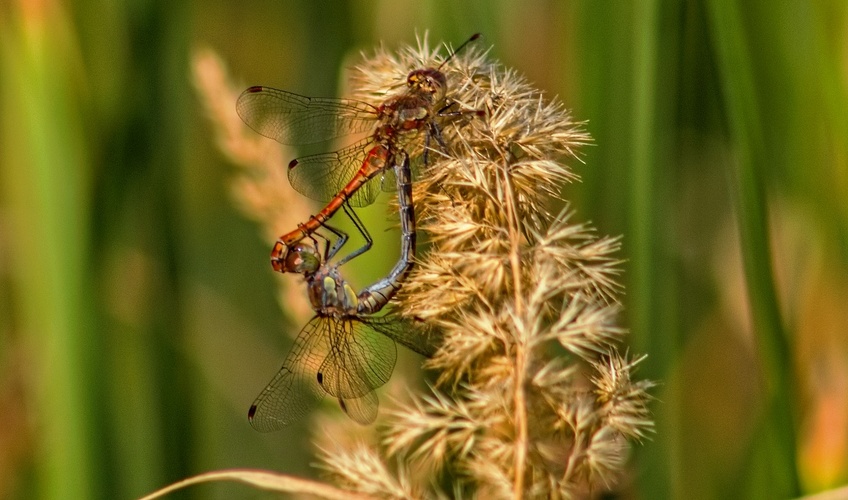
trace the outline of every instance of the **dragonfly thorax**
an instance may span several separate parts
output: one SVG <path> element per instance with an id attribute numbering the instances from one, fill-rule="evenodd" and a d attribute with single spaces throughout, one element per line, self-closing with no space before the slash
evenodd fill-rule
<path id="1" fill-rule="evenodd" d="M 446 80 L 444 74 L 438 70 L 431 68 L 413 70 L 407 77 L 407 91 L 388 100 L 378 107 L 377 110 L 381 125 L 374 134 L 378 141 L 393 138 L 407 131 L 422 130 L 434 115 L 436 106 L 445 99 L 446 91 Z"/>
<path id="2" fill-rule="evenodd" d="M 308 277 L 309 298 L 313 308 L 319 315 L 338 317 L 356 315 L 359 302 L 355 291 L 341 276 L 336 267 L 326 267 Z"/>
<path id="3" fill-rule="evenodd" d="M 431 117 L 431 111 L 434 106 L 430 96 L 409 93 L 395 97 L 378 107 L 378 112 L 381 122 L 380 126 L 375 130 L 374 137 L 379 143 L 394 139 L 405 132 L 422 130 Z"/>

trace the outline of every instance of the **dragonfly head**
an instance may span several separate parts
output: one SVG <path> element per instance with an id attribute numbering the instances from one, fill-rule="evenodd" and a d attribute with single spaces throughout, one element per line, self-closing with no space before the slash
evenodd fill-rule
<path id="1" fill-rule="evenodd" d="M 418 69 L 410 72 L 407 78 L 407 86 L 416 91 L 431 96 L 434 103 L 440 102 L 445 98 L 447 86 L 445 75 L 440 71 L 434 68 L 427 68 L 423 69 Z"/>
<path id="2" fill-rule="evenodd" d="M 298 244 L 292 247 L 289 247 L 289 251 L 274 262 L 276 270 L 278 266 L 280 272 L 300 273 L 306 275 L 313 274 L 320 268 L 322 259 L 320 254 L 314 247 L 303 244 Z"/>

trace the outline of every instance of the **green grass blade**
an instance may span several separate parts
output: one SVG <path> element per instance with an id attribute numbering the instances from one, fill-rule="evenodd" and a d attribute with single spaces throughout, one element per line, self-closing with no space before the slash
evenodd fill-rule
<path id="1" fill-rule="evenodd" d="M 736 156 L 731 180 L 749 301 L 767 400 L 763 425 L 764 430 L 753 445 L 756 452 L 749 470 L 758 472 L 750 478 L 757 484 L 752 490 L 766 498 L 791 497 L 801 493 L 797 474 L 795 432 L 791 402 L 795 400 L 791 377 L 792 372 L 790 350 L 780 315 L 772 269 L 772 259 L 769 239 L 764 170 L 767 159 L 763 136 L 765 130 L 761 118 L 752 64 L 747 43 L 748 35 L 743 24 L 741 6 L 732 0 L 714 0 L 708 3 L 708 11 L 722 82 L 729 131 Z"/>
<path id="2" fill-rule="evenodd" d="M 75 75 L 62 17 L 54 11 L 38 11 L 43 16 L 22 14 L 18 24 L 6 23 L 0 27 L 2 54 L 0 139 L 0 172 L 2 195 L 9 209 L 11 258 L 16 310 L 16 324 L 28 349 L 27 367 L 32 387 L 27 403 L 36 442 L 34 472 L 37 482 L 35 496 L 46 499 L 97 498 L 100 490 L 95 465 L 102 449 L 97 434 L 90 367 L 97 350 L 91 303 L 91 287 L 87 238 L 89 193 L 86 152 L 82 135 L 82 122 L 70 81 Z"/>

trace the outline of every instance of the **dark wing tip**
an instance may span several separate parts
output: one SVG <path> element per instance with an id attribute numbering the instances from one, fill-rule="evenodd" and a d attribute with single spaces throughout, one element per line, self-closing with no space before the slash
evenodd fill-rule
<path id="1" fill-rule="evenodd" d="M 237 100 L 239 102 L 241 102 L 247 95 L 251 94 L 260 93 L 263 91 L 264 87 L 262 86 L 251 86 L 242 92 Z"/>
<path id="2" fill-rule="evenodd" d="M 469 40 L 470 41 L 474 41 L 478 39 L 482 36 L 482 34 L 478 32 L 478 33 L 473 34 Z"/>
<path id="3" fill-rule="evenodd" d="M 288 165 L 288 168 L 291 169 L 295 168 L 298 164 L 298 159 L 294 159 L 290 161 Z"/>
<path id="4" fill-rule="evenodd" d="M 257 410 L 257 405 L 253 404 L 249 409 L 248 414 L 248 418 L 251 423 L 252 423 Z"/>
<path id="5" fill-rule="evenodd" d="M 249 95 L 262 92 L 265 87 L 259 86 L 251 86 L 242 92 L 237 99 L 236 104 L 236 108 L 237 112 L 244 122 L 253 128 L 253 126 L 248 123 L 248 119 L 244 114 L 250 114 L 250 108 L 249 110 L 250 102 Z"/>

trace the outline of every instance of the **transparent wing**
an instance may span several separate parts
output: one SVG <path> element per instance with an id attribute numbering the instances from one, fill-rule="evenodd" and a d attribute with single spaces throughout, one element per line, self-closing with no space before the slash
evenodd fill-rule
<path id="1" fill-rule="evenodd" d="M 362 398 L 388 381 L 394 368 L 397 355 L 395 343 L 389 338 L 379 334 L 367 324 L 357 319 L 335 320 L 335 325 L 332 329 L 331 351 L 320 367 L 318 379 L 321 387 L 329 394 L 337 398 L 346 400 Z"/>
<path id="2" fill-rule="evenodd" d="M 328 330 L 329 324 L 325 318 L 314 316 L 301 331 L 280 370 L 255 400 L 248 413 L 249 422 L 257 431 L 266 432 L 278 430 L 305 416 L 320 400 L 326 393 L 318 384 L 315 376 L 330 350 Z"/>
<path id="3" fill-rule="evenodd" d="M 247 89 L 239 97 L 236 104 L 237 113 L 247 125 L 262 135 L 288 145 L 316 143 L 349 134 L 368 131 L 374 126 L 376 117 L 376 108 L 366 103 L 348 99 L 306 97 L 289 92 L 268 87 L 256 86 Z"/>
<path id="4" fill-rule="evenodd" d="M 358 178 L 355 182 L 354 178 L 362 167 L 371 150 L 372 139 L 365 139 L 338 151 L 301 157 L 291 162 L 288 171 L 288 178 L 293 188 L 302 194 L 317 201 L 328 202 L 344 190 L 351 206 L 367 206 L 373 202 L 379 191 L 379 183 L 367 180 L 375 176 Z M 351 184 L 352 182 L 365 183 L 361 186 Z"/>
<path id="5" fill-rule="evenodd" d="M 372 391 L 360 398 L 348 399 L 338 398 L 339 405 L 342 409 L 351 419 L 360 424 L 365 425 L 373 423 L 377 416 L 379 403 L 376 392 Z"/>
<path id="6" fill-rule="evenodd" d="M 370 328 L 378 332 L 387 338 L 402 345 L 419 354 L 431 359 L 443 342 L 443 336 L 437 330 L 424 328 L 392 315 L 384 316 L 363 318 L 363 322 Z"/>
<path id="7" fill-rule="evenodd" d="M 377 177 L 380 181 L 375 181 L 375 183 L 379 182 L 379 187 L 381 191 L 389 193 L 397 193 L 397 178 L 394 168 L 395 164 L 391 164 Z M 422 158 L 420 157 L 412 157 L 410 160 L 410 180 L 413 181 L 417 178 L 412 173 L 424 171 Z M 400 158 L 398 154 L 396 154 L 390 159 L 394 162 L 401 162 Z"/>

